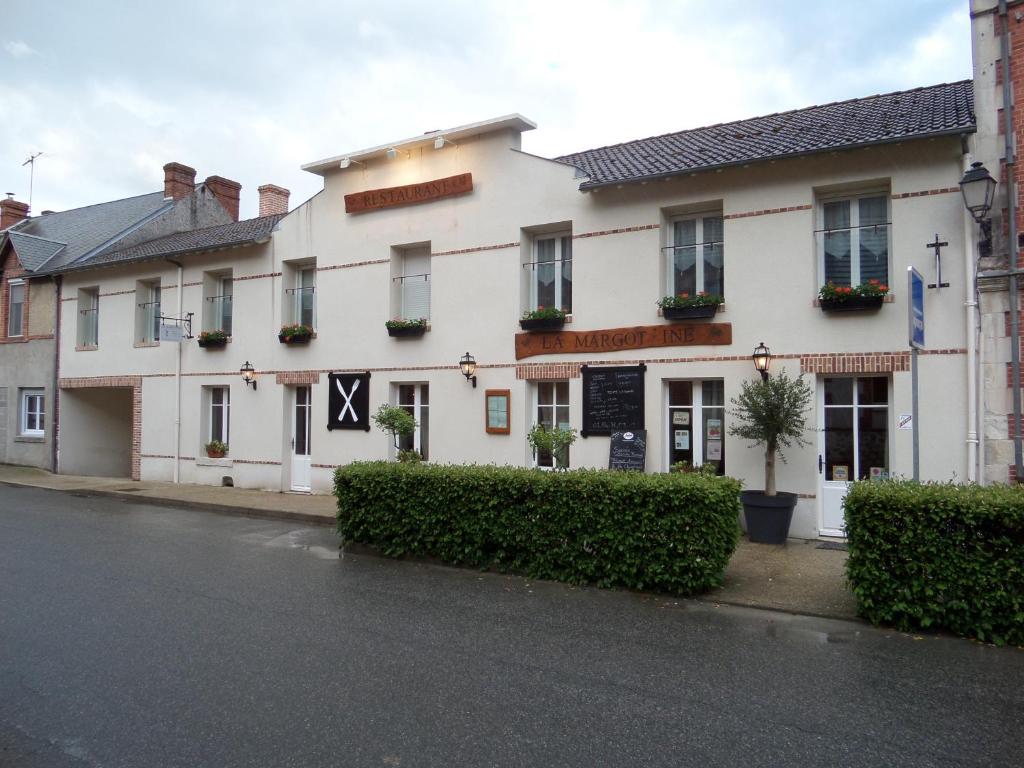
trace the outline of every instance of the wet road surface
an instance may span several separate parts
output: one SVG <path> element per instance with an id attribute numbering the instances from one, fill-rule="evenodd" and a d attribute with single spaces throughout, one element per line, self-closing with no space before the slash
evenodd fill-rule
<path id="1" fill-rule="evenodd" d="M 11 768 L 110 766 L 885 766 L 1019 766 L 1024 752 L 1024 652 L 938 636 L 910 636 L 851 623 L 549 583 L 338 552 L 331 529 L 173 509 L 40 490 L 0 487 L 0 766 Z"/>

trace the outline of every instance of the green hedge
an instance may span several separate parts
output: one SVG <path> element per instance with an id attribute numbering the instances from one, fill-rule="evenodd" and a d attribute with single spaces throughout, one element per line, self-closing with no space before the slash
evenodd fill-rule
<path id="1" fill-rule="evenodd" d="M 652 475 L 601 470 L 554 472 L 508 467 L 461 465 L 404 465 L 376 462 L 351 464 L 337 469 L 334 488 L 338 501 L 338 531 L 344 541 L 365 543 L 390 556 L 412 555 L 431 556 L 447 563 L 520 572 L 536 578 L 693 595 L 718 585 L 738 540 L 739 482 L 733 479 L 681 474 Z"/>
<path id="2" fill-rule="evenodd" d="M 847 574 L 858 603 L 859 614 L 873 623 L 892 625 L 903 630 L 942 627 L 961 635 L 1001 644 L 1024 644 L 1024 489 L 1002 486 L 980 487 L 895 481 L 854 483 L 844 501 L 849 551 Z"/>

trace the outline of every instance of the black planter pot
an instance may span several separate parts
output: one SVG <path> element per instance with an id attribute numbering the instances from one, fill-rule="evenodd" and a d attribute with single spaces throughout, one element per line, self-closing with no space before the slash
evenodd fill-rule
<path id="1" fill-rule="evenodd" d="M 819 304 L 823 312 L 867 311 L 881 308 L 884 297 L 880 296 L 854 296 L 842 300 L 836 299 L 820 299 Z"/>
<path id="2" fill-rule="evenodd" d="M 751 542 L 771 544 L 785 544 L 788 534 L 794 508 L 798 498 L 796 494 L 779 492 L 774 497 L 766 496 L 763 491 L 741 491 L 741 498 L 749 538 Z"/>
<path id="3" fill-rule="evenodd" d="M 662 313 L 665 318 L 672 321 L 681 320 L 705 319 L 714 317 L 718 309 L 718 305 L 701 306 L 677 308 L 669 307 L 663 308 Z"/>
<path id="4" fill-rule="evenodd" d="M 521 328 L 526 331 L 552 331 L 561 330 L 565 323 L 564 318 L 545 318 L 543 319 L 521 319 L 520 324 Z"/>
<path id="5" fill-rule="evenodd" d="M 390 337 L 401 338 L 408 338 L 421 337 L 425 332 L 426 328 L 425 324 L 421 325 L 417 325 L 400 327 L 387 327 L 388 333 Z"/>
<path id="6" fill-rule="evenodd" d="M 200 338 L 197 341 L 199 347 L 209 349 L 221 349 L 226 347 L 227 339 L 204 339 Z"/>
<path id="7" fill-rule="evenodd" d="M 298 335 L 286 336 L 279 333 L 278 338 L 280 343 L 292 345 L 304 345 L 309 343 L 311 336 L 306 334 L 302 335 Z"/>

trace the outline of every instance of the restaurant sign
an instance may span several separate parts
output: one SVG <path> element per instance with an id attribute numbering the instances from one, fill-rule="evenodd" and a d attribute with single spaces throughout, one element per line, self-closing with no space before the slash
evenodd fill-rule
<path id="1" fill-rule="evenodd" d="M 731 323 L 712 323 L 708 324 L 682 324 L 643 326 L 587 331 L 572 331 L 517 333 L 515 337 L 515 347 L 516 359 L 549 354 L 593 354 L 654 347 L 717 345 L 728 345 L 732 343 L 732 332 Z"/>
<path id="2" fill-rule="evenodd" d="M 357 213 L 385 208 L 426 202 L 467 193 L 473 190 L 472 174 L 468 172 L 458 175 L 429 181 L 401 186 L 369 190 L 345 195 L 345 209 L 347 213 Z"/>

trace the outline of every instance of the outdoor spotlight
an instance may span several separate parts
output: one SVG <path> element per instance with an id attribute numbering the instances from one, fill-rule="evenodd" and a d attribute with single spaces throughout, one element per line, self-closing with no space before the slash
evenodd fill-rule
<path id="1" fill-rule="evenodd" d="M 386 155 L 389 160 L 393 160 L 397 158 L 398 153 L 397 148 L 391 147 L 386 150 Z"/>
<path id="2" fill-rule="evenodd" d="M 472 384 L 473 388 L 476 388 L 477 384 L 477 379 L 475 375 L 476 366 L 476 362 L 473 356 L 467 351 L 464 356 L 460 359 L 459 364 L 462 373 Z"/>
<path id="3" fill-rule="evenodd" d="M 257 389 L 256 372 L 253 365 L 247 360 L 239 370 L 246 385 L 251 385 L 255 391 Z"/>
<path id="4" fill-rule="evenodd" d="M 772 355 L 769 349 L 761 342 L 755 349 L 752 356 L 755 368 L 761 375 L 763 380 L 767 381 L 769 377 L 768 371 Z"/>
<path id="5" fill-rule="evenodd" d="M 435 150 L 440 150 L 446 145 L 457 146 L 455 143 L 447 139 L 443 136 L 439 136 L 435 138 L 433 146 Z"/>
<path id="6" fill-rule="evenodd" d="M 351 163 L 351 159 L 347 157 L 341 159 L 339 163 L 339 169 L 345 169 L 349 167 Z"/>

